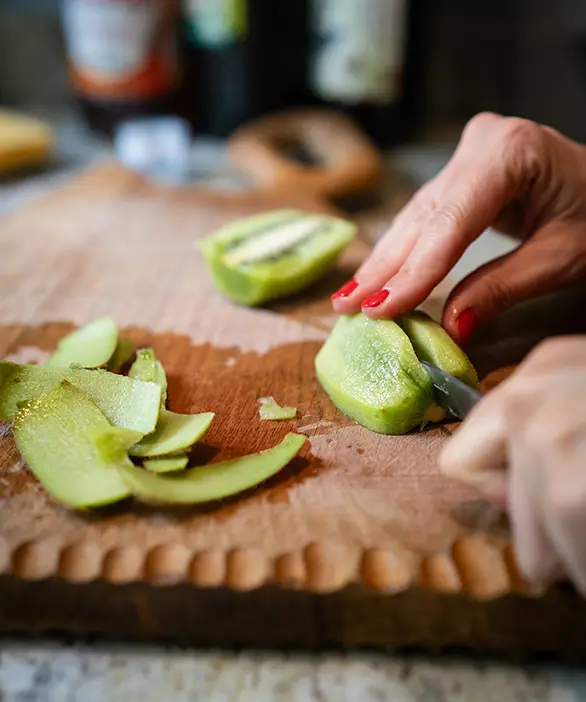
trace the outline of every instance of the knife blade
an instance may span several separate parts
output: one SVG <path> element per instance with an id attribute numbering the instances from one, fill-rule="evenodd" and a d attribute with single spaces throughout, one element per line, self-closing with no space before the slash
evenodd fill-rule
<path id="1" fill-rule="evenodd" d="M 432 381 L 434 389 L 434 398 L 437 404 L 459 419 L 463 420 L 482 397 L 482 393 L 466 384 L 464 382 L 445 372 L 436 366 L 427 362 L 423 361 L 421 363 L 428 373 Z"/>

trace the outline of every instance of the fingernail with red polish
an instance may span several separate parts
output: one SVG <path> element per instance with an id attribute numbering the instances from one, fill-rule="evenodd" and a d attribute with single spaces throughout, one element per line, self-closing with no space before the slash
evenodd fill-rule
<path id="1" fill-rule="evenodd" d="M 462 312 L 456 320 L 456 324 L 461 345 L 466 345 L 477 327 L 479 323 L 479 319 L 476 313 L 471 307 Z"/>
<path id="2" fill-rule="evenodd" d="M 366 299 L 362 304 L 362 308 L 373 308 L 378 306 L 386 300 L 389 295 L 389 290 L 383 289 L 376 293 Z"/>
<path id="3" fill-rule="evenodd" d="M 333 294 L 332 294 L 330 299 L 333 300 L 339 298 L 344 298 L 349 296 L 358 286 L 358 282 L 353 278 L 347 282 L 338 290 Z"/>

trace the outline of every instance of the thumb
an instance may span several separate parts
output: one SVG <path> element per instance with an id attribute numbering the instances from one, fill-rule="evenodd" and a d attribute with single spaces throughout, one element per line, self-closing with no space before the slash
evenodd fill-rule
<path id="1" fill-rule="evenodd" d="M 559 290 L 570 288 L 584 280 L 586 276 L 586 251 L 583 244 L 584 232 L 575 225 L 569 226 L 558 220 L 545 226 L 514 251 L 485 264 L 462 280 L 451 293 L 444 308 L 442 324 L 451 336 L 465 346 L 475 330 L 483 323 L 501 314 L 517 303 Z"/>

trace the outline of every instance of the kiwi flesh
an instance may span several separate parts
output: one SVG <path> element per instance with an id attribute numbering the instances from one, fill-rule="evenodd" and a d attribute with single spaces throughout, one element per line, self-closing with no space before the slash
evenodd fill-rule
<path id="1" fill-rule="evenodd" d="M 459 345 L 450 337 L 443 327 L 421 310 L 416 310 L 395 320 L 408 336 L 416 354 L 420 361 L 427 361 L 472 387 L 478 387 L 478 378 L 477 373 L 469 358 Z"/>
<path id="2" fill-rule="evenodd" d="M 432 382 L 419 361 L 429 360 L 469 384 L 476 384 L 476 372 L 466 355 L 434 321 L 417 313 L 403 317 L 399 323 L 392 320 L 373 320 L 359 313 L 355 315 L 340 317 L 314 360 L 318 380 L 333 402 L 345 415 L 374 432 L 397 435 L 404 434 L 431 421 L 440 421 L 445 415 L 434 402 Z"/>
<path id="3" fill-rule="evenodd" d="M 270 301 L 300 292 L 321 278 L 332 266 L 339 255 L 355 237 L 357 228 L 353 223 L 334 216 L 289 209 L 272 211 L 234 221 L 198 243 L 218 289 L 235 301 L 246 306 L 260 306 Z"/>

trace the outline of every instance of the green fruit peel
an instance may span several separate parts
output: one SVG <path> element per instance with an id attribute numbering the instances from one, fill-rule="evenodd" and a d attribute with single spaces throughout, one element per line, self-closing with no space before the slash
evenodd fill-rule
<path id="1" fill-rule="evenodd" d="M 199 503 L 236 494 L 265 480 L 286 465 L 306 441 L 303 435 L 288 434 L 281 444 L 263 452 L 228 461 L 190 469 L 187 452 L 208 430 L 215 415 L 211 412 L 194 415 L 177 414 L 165 409 L 168 379 L 152 348 L 140 348 L 127 377 L 116 373 L 131 357 L 134 349 L 131 341 L 118 338 L 118 332 L 110 318 L 100 318 L 62 339 L 46 366 L 22 365 L 0 360 L 0 418 L 12 422 L 16 443 L 29 468 L 53 498 L 71 508 L 83 510 L 111 504 L 133 495 L 144 501 L 183 504 Z M 281 407 L 271 398 L 262 398 L 265 418 L 281 419 L 295 417 L 295 407 Z M 128 455 L 143 458 L 143 466 L 134 466 Z M 244 248 L 243 255 L 249 257 L 251 249 Z"/>
<path id="2" fill-rule="evenodd" d="M 273 397 L 263 397 L 258 400 L 260 404 L 259 414 L 261 420 L 286 420 L 295 418 L 297 413 L 296 408 L 291 406 L 280 406 Z"/>
<path id="3" fill-rule="evenodd" d="M 78 329 L 61 339 L 54 354 L 45 362 L 45 367 L 52 368 L 68 368 L 73 364 L 82 368 L 96 368 L 106 365 L 113 355 L 116 349 L 118 340 L 118 330 L 115 323 L 111 317 L 102 317 Z"/>
<path id="4" fill-rule="evenodd" d="M 153 432 L 158 422 L 161 398 L 161 387 L 154 383 L 146 383 L 100 369 L 96 370 L 78 369 L 54 369 L 31 365 L 19 365 L 5 361 L 0 361 L 0 418 L 12 422 L 20 403 L 28 401 L 47 392 L 65 379 L 89 398 L 113 425 L 138 432 L 144 435 Z"/>
<path id="5" fill-rule="evenodd" d="M 201 503 L 228 497 L 249 489 L 273 476 L 292 460 L 304 444 L 306 437 L 289 432 L 279 445 L 267 450 L 235 459 L 186 470 L 171 476 L 157 475 L 135 466 L 126 466 L 121 469 L 121 473 L 133 493 L 142 500 L 158 503 L 185 504 Z"/>
<path id="6" fill-rule="evenodd" d="M 143 467 L 150 472 L 161 474 L 183 470 L 187 467 L 189 459 L 187 455 L 182 454 L 171 456 L 166 456 L 148 459 L 143 462 Z"/>
<path id="7" fill-rule="evenodd" d="M 112 356 L 109 360 L 106 365 L 107 370 L 118 373 L 126 363 L 131 359 L 134 352 L 134 344 L 131 339 L 123 338 L 119 338 L 116 347 Z"/>
<path id="8" fill-rule="evenodd" d="M 215 415 L 211 412 L 192 415 L 177 414 L 162 408 L 158 423 L 154 433 L 146 437 L 139 443 L 131 449 L 131 455 L 138 457 L 153 457 L 176 453 L 188 449 L 201 439 L 210 427 Z"/>
<path id="9" fill-rule="evenodd" d="M 15 414 L 13 431 L 17 447 L 32 472 L 54 498 L 64 504 L 77 509 L 84 509 L 111 504 L 127 497 L 132 493 L 118 469 L 132 466 L 126 452 L 136 437 L 133 433 L 114 428 L 91 400 L 82 392 L 63 379 L 49 391 L 23 404 Z"/>
<path id="10" fill-rule="evenodd" d="M 129 371 L 129 377 L 146 382 L 153 382 L 159 385 L 162 391 L 161 406 L 165 407 L 167 392 L 167 381 L 166 374 L 162 365 L 157 359 L 153 348 L 142 348 L 137 351 L 137 357 Z"/>

